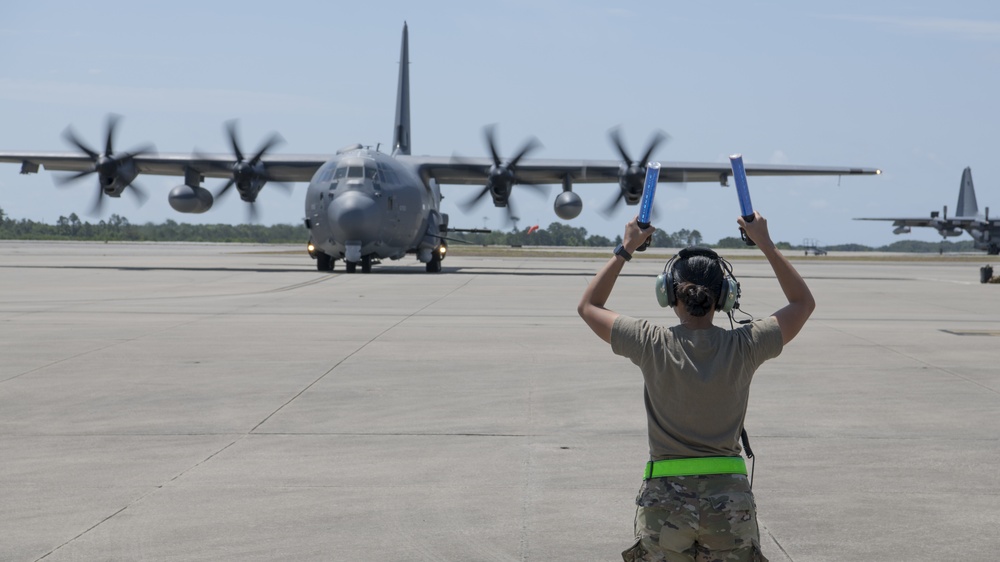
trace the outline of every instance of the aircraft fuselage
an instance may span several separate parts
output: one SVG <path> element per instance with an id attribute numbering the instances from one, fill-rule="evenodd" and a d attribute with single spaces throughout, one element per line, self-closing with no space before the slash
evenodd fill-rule
<path id="1" fill-rule="evenodd" d="M 399 259 L 409 253 L 415 253 L 420 261 L 428 263 L 435 259 L 434 251 L 442 245 L 440 235 L 448 220 L 440 213 L 440 191 L 433 182 L 424 183 L 410 166 L 392 156 L 367 148 L 356 146 L 341 151 L 317 170 L 308 187 L 305 203 L 306 222 L 316 254 L 324 254 L 335 261 L 341 259 L 350 267 L 355 264 L 369 265 L 372 260 Z"/>

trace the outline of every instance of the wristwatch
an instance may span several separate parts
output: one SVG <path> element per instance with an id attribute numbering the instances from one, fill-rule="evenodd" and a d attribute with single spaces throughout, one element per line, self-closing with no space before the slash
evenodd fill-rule
<path id="1" fill-rule="evenodd" d="M 622 257 L 625 261 L 629 261 L 632 259 L 632 255 L 626 250 L 623 244 L 619 244 L 614 250 L 614 254 Z"/>

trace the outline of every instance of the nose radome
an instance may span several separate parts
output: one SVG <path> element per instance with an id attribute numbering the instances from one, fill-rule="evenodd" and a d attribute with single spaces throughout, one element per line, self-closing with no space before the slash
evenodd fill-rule
<path id="1" fill-rule="evenodd" d="M 366 193 L 350 191 L 336 196 L 330 204 L 327 213 L 336 239 L 342 241 L 351 241 L 355 240 L 366 241 L 374 239 L 378 231 L 378 215 L 375 201 Z"/>

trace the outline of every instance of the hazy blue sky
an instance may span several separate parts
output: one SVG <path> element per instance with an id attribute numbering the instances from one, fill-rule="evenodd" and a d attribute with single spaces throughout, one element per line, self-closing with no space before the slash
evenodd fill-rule
<path id="1" fill-rule="evenodd" d="M 750 179 L 754 207 L 768 217 L 776 240 L 882 244 L 898 240 L 888 224 L 851 221 L 862 216 L 922 216 L 956 202 L 961 169 L 971 165 L 981 210 L 992 203 L 1000 216 L 1000 171 L 996 170 L 1000 68 L 1000 4 L 993 2 L 672 2 L 523 1 L 463 2 L 188 2 L 35 2 L 5 3 L 0 21 L 0 150 L 70 150 L 60 135 L 69 124 L 94 147 L 102 143 L 107 112 L 123 115 L 116 148 L 126 149 L 150 141 L 162 152 L 229 151 L 221 128 L 227 119 L 240 118 L 244 150 L 252 150 L 272 130 L 284 135 L 283 153 L 330 154 L 349 143 L 391 144 L 400 34 L 405 19 L 410 31 L 413 146 L 414 154 L 482 156 L 482 126 L 497 123 L 501 149 L 509 155 L 531 134 L 545 143 L 536 157 L 615 159 L 606 134 L 618 124 L 636 156 L 656 128 L 673 137 L 655 156 L 659 161 L 724 162 L 730 153 L 743 152 L 746 162 L 881 167 L 882 177 Z M 21 177 L 17 165 L 0 165 L 0 205 L 10 216 L 52 222 L 75 211 L 85 219 L 97 187 L 90 179 L 67 189 L 54 189 L 51 172 Z M 710 243 L 736 233 L 737 198 L 732 190 L 712 183 L 659 190 L 660 229 L 699 229 Z M 245 222 L 247 213 L 234 191 L 204 215 L 181 215 L 170 209 L 165 196 L 180 178 L 139 176 L 151 199 L 140 209 L 129 196 L 105 204 L 105 215 L 116 212 L 134 222 Z M 637 210 L 632 206 L 607 219 L 598 212 L 617 193 L 614 185 L 579 185 L 585 212 L 570 224 L 613 237 Z M 306 184 L 296 184 L 291 196 L 266 187 L 258 202 L 262 223 L 300 223 Z M 445 186 L 445 207 L 453 226 L 501 226 L 503 216 L 487 201 L 466 215 L 455 206 L 479 188 Z M 556 222 L 550 200 L 514 189 L 523 226 Z M 915 229 L 910 239 L 939 240 L 933 229 Z"/>

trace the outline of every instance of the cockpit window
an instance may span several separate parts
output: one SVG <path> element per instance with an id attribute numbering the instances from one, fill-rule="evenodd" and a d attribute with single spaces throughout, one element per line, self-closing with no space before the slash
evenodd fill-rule
<path id="1" fill-rule="evenodd" d="M 346 176 L 347 172 L 347 168 L 345 167 L 338 167 L 335 172 L 333 176 L 335 180 L 340 179 Z"/>
<path id="2" fill-rule="evenodd" d="M 373 181 L 378 181 L 378 171 L 375 167 L 365 166 L 365 175 L 366 179 L 375 180 Z"/>
<path id="3" fill-rule="evenodd" d="M 349 166 L 348 171 L 347 178 L 364 178 L 364 168 L 360 166 Z"/>

